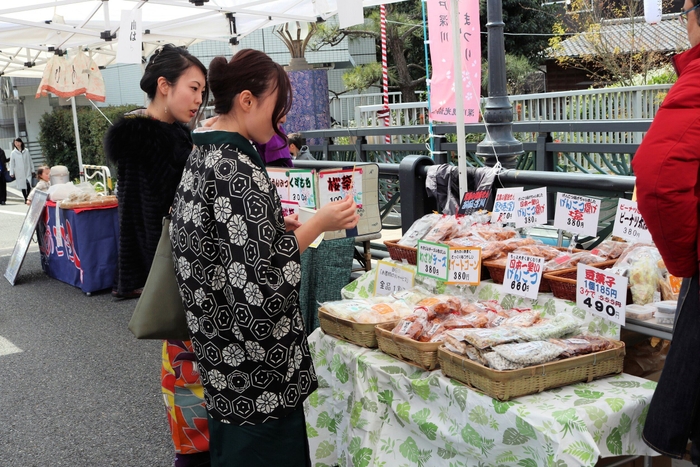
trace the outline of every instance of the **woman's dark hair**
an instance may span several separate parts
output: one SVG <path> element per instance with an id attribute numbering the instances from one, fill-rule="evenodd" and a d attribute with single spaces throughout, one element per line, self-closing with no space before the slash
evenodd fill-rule
<path id="1" fill-rule="evenodd" d="M 292 88 L 288 77 L 282 66 L 276 63 L 267 55 L 263 52 L 251 49 L 244 49 L 235 54 L 229 62 L 223 57 L 217 57 L 212 60 L 209 68 L 208 83 L 214 98 L 214 105 L 216 114 L 227 114 L 232 110 L 234 98 L 242 92 L 248 90 L 257 98 L 261 98 L 277 89 L 278 93 L 272 116 L 272 126 L 276 134 L 287 141 L 287 137 L 279 127 L 279 121 L 291 110 L 292 98 Z"/>
<path id="2" fill-rule="evenodd" d="M 50 167 L 46 166 L 42 166 L 36 169 L 36 177 L 39 181 L 41 178 L 41 176 L 44 172 L 45 171 L 49 170 L 50 172 Z"/>
<path id="3" fill-rule="evenodd" d="M 21 144 L 21 151 L 24 151 L 25 147 L 25 145 L 22 139 L 18 137 L 13 141 L 18 142 L 22 143 Z"/>
<path id="4" fill-rule="evenodd" d="M 183 73 L 192 66 L 196 66 L 201 70 L 205 77 L 207 76 L 207 70 L 198 58 L 192 55 L 188 50 L 183 47 L 177 47 L 171 44 L 166 44 L 155 51 L 151 56 L 145 69 L 144 74 L 140 81 L 140 87 L 147 95 L 150 100 L 154 99 L 156 94 L 159 78 L 164 77 L 170 85 L 175 85 Z M 195 121 L 199 120 L 204 106 L 207 106 L 209 90 L 205 83 L 205 87 L 202 96 L 202 103 L 196 116 Z"/>

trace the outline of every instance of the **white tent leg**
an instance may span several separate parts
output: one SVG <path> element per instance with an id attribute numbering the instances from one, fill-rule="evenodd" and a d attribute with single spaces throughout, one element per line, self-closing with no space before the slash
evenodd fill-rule
<path id="1" fill-rule="evenodd" d="M 457 138 L 460 203 L 464 193 L 468 191 L 467 180 L 465 129 L 464 106 L 464 84 L 462 76 L 462 59 L 461 42 L 459 0 L 451 0 L 452 51 L 453 51 L 455 96 L 456 104 L 456 128 Z"/>
<path id="2" fill-rule="evenodd" d="M 20 137 L 19 132 L 18 111 L 18 104 L 13 104 L 12 109 L 13 107 L 13 118 L 15 134 L 15 138 Z"/>
<path id="3" fill-rule="evenodd" d="M 82 160 L 78 122 L 76 104 L 76 97 L 71 97 L 71 105 L 73 121 L 75 134 L 77 154 L 78 159 L 79 171 L 79 175 L 80 181 L 84 181 L 84 170 Z"/>

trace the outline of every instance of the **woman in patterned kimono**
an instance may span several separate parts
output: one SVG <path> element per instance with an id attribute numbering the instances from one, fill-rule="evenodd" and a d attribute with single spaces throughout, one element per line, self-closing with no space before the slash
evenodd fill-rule
<path id="1" fill-rule="evenodd" d="M 112 293 L 117 299 L 136 298 L 145 284 L 162 230 L 162 218 L 168 214 L 187 159 L 193 147 L 188 121 L 198 119 L 203 102 L 207 101 L 206 80 L 206 67 L 185 49 L 167 44 L 152 54 L 139 85 L 150 99 L 149 107 L 128 113 L 109 128 L 104 143 L 106 156 L 118 166 L 118 189 L 120 236 L 116 283 Z M 203 467 L 209 465 L 207 417 L 203 399 L 203 390 L 190 341 L 168 340 L 163 343 L 162 353 L 161 386 L 175 452 L 174 467 Z"/>
<path id="2" fill-rule="evenodd" d="M 173 204 L 171 236 L 178 280 L 187 315 L 189 330 L 204 386 L 210 433 L 210 453 L 212 466 L 255 466 L 296 467 L 310 465 L 303 401 L 318 386 L 299 308 L 300 254 L 323 231 L 355 227 L 358 220 L 354 203 L 350 198 L 323 206 L 307 223 L 295 228 L 284 224 L 280 199 L 264 168 L 263 161 L 251 142 L 266 143 L 276 134 L 281 136 L 279 128 L 291 106 L 291 89 L 286 72 L 263 52 L 242 49 L 228 62 L 221 56 L 211 61 L 208 81 L 219 117 L 209 128 L 196 130 L 192 135 L 196 146 L 188 161 Z"/>

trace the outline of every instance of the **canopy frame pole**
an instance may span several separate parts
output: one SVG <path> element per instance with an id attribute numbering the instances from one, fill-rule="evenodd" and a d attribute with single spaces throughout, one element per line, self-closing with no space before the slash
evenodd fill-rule
<path id="1" fill-rule="evenodd" d="M 468 190 L 467 179 L 465 119 L 464 116 L 464 95 L 462 69 L 461 36 L 460 23 L 459 0 L 451 0 L 452 51 L 453 55 L 454 78 L 456 113 L 456 124 L 459 180 L 460 201 Z"/>
<path id="2" fill-rule="evenodd" d="M 76 96 L 71 97 L 71 107 L 74 127 L 76 146 L 78 160 L 79 170 L 79 177 L 82 182 L 84 179 L 84 167 L 83 167 L 81 150 L 80 139 L 77 114 L 76 101 Z"/>

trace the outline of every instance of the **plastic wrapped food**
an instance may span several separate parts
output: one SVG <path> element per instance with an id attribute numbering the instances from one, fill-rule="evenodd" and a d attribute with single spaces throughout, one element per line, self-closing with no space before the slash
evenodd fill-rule
<path id="1" fill-rule="evenodd" d="M 464 328 L 447 331 L 447 334 L 457 339 L 465 341 L 479 349 L 484 349 L 492 346 L 516 341 L 520 339 L 521 335 L 517 328 L 510 328 L 499 327 L 495 328 L 480 328 L 472 329 Z"/>
<path id="2" fill-rule="evenodd" d="M 520 329 L 522 339 L 528 341 L 535 341 L 546 340 L 552 338 L 559 338 L 578 331 L 579 329 L 579 322 L 571 316 L 566 314 L 556 316 L 548 321 L 541 321 L 537 324 L 530 327 Z"/>
<path id="3" fill-rule="evenodd" d="M 423 238 L 424 241 L 439 242 L 452 238 L 452 237 L 459 227 L 455 216 L 443 215 L 443 217 L 436 222 Z"/>
<path id="4" fill-rule="evenodd" d="M 418 240 L 422 239 L 443 216 L 439 214 L 427 214 L 414 222 L 413 224 L 398 242 L 399 245 L 414 248 L 416 247 Z"/>
<path id="5" fill-rule="evenodd" d="M 551 260 L 545 263 L 544 268 L 545 271 L 552 271 L 575 267 L 579 262 L 583 264 L 589 264 L 600 263 L 606 260 L 604 257 L 595 255 L 590 252 L 577 252 L 579 253 L 569 254 L 568 253 L 562 254 Z"/>
<path id="6" fill-rule="evenodd" d="M 518 235 L 514 229 L 510 228 L 505 228 L 490 224 L 478 225 L 472 228 L 472 232 L 487 241 L 502 241 L 517 237 Z"/>
<path id="7" fill-rule="evenodd" d="M 488 361 L 483 357 L 483 352 L 470 345 L 466 345 L 466 354 L 469 359 L 477 362 L 485 366 L 488 366 Z"/>
<path id="8" fill-rule="evenodd" d="M 501 325 L 505 326 L 528 327 L 532 326 L 539 321 L 540 317 L 538 312 L 530 310 L 528 311 L 524 311 L 517 314 L 508 318 L 501 323 Z"/>
<path id="9" fill-rule="evenodd" d="M 621 242 L 612 240 L 608 240 L 601 242 L 598 246 L 591 250 L 592 254 L 603 257 L 608 260 L 615 259 L 619 258 L 627 248 L 629 248 L 630 244 L 625 242 Z"/>
<path id="10" fill-rule="evenodd" d="M 369 312 L 372 310 L 372 306 L 369 302 L 362 300 L 342 300 L 323 303 L 323 308 L 329 313 L 343 319 L 353 319 L 354 316 L 362 312 Z"/>
<path id="11" fill-rule="evenodd" d="M 398 292 L 394 292 L 391 296 L 397 300 L 401 300 L 410 305 L 415 305 L 421 301 L 433 295 L 426 290 L 422 288 L 417 286 L 407 290 L 403 290 Z"/>
<path id="12" fill-rule="evenodd" d="M 524 367 L 524 365 L 516 363 L 506 359 L 499 354 L 495 352 L 491 351 L 482 353 L 483 358 L 487 361 L 489 367 L 499 371 L 503 371 L 519 369 Z"/>
<path id="13" fill-rule="evenodd" d="M 467 354 L 467 347 L 468 347 L 466 343 L 451 336 L 447 334 L 444 337 L 444 344 L 447 349 L 452 352 L 464 355 Z"/>
<path id="14" fill-rule="evenodd" d="M 370 310 L 362 311 L 351 317 L 355 321 L 361 323 L 381 323 L 399 320 L 400 319 L 409 315 L 413 312 L 413 308 L 402 301 L 396 301 L 392 303 L 379 303 L 372 305 Z"/>
<path id="15" fill-rule="evenodd" d="M 656 247 L 647 245 L 639 246 L 630 246 L 615 264 L 614 269 L 618 272 L 624 272 L 628 278 L 633 300 L 634 303 L 642 305 L 656 301 L 655 295 L 658 291 L 658 287 L 659 279 L 663 278 L 662 272 L 658 265 L 661 257 Z M 660 299 L 660 292 L 658 296 Z"/>
<path id="16" fill-rule="evenodd" d="M 424 331 L 424 330 L 428 325 L 428 321 L 425 312 L 414 312 L 414 314 L 400 320 L 392 331 L 392 333 L 410 338 L 416 340 Z"/>
<path id="17" fill-rule="evenodd" d="M 565 339 L 549 339 L 550 343 L 557 345 L 563 349 L 563 352 L 561 356 L 566 358 L 610 349 L 614 347 L 614 343 L 609 340 L 598 336 L 586 335 L 580 335 Z"/>
<path id="18" fill-rule="evenodd" d="M 545 341 L 532 341 L 534 342 L 516 343 L 505 344 L 492 347 L 492 350 L 508 361 L 525 366 L 535 365 L 545 363 L 553 360 L 563 353 L 563 348 L 553 343 Z"/>
<path id="19" fill-rule="evenodd" d="M 541 257 L 545 259 L 545 261 L 549 261 L 561 255 L 563 253 L 556 248 L 545 245 L 537 244 L 533 244 L 531 245 L 527 245 L 521 246 L 512 251 L 513 253 L 520 254 L 524 254 L 532 256 Z"/>

